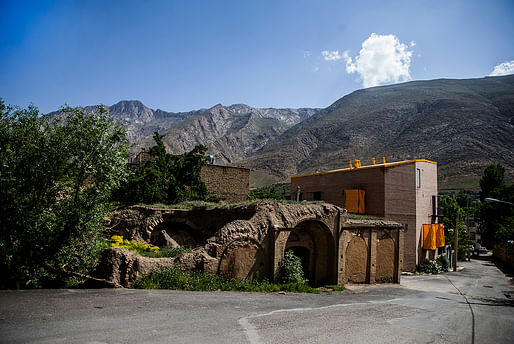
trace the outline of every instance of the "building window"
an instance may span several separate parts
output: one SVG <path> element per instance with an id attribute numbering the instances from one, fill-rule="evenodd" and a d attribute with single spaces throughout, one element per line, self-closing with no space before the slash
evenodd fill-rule
<path id="1" fill-rule="evenodd" d="M 365 209 L 365 190 L 355 189 L 349 190 L 344 190 L 345 196 L 345 207 L 349 213 L 361 214 L 365 214 L 366 210 Z"/>
<path id="2" fill-rule="evenodd" d="M 419 188 L 421 187 L 421 169 L 416 169 L 416 187 Z"/>
<path id="3" fill-rule="evenodd" d="M 322 193 L 320 192 L 314 192 L 313 195 L 314 200 L 317 201 L 321 201 L 322 199 Z"/>

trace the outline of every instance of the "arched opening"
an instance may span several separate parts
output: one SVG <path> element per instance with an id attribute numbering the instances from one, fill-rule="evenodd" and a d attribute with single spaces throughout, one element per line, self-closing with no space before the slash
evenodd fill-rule
<path id="1" fill-rule="evenodd" d="M 318 286 L 335 283 L 336 276 L 335 267 L 335 242 L 331 232 L 326 225 L 319 221 L 313 220 L 300 222 L 289 235 L 284 252 L 290 250 L 301 259 L 305 277 L 309 280 L 309 285 Z"/>
<path id="2" fill-rule="evenodd" d="M 151 235 L 151 240 L 152 244 L 162 247 L 175 247 L 194 248 L 202 245 L 207 238 L 203 233 L 197 231 L 187 224 L 180 222 L 164 221 L 155 228 Z"/>

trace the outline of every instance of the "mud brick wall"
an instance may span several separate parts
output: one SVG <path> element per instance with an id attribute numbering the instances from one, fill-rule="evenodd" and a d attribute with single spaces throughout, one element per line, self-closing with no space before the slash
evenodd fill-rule
<path id="1" fill-rule="evenodd" d="M 247 201 L 249 198 L 249 178 L 250 170 L 243 168 L 215 165 L 206 165 L 202 167 L 201 174 L 201 179 L 205 184 L 210 195 L 220 198 L 228 203 L 234 203 Z"/>

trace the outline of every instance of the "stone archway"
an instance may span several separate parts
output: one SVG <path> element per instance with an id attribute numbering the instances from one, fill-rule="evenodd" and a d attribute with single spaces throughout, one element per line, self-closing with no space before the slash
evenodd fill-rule
<path id="1" fill-rule="evenodd" d="M 317 286 L 336 283 L 335 258 L 335 242 L 332 234 L 328 227 L 322 222 L 314 220 L 307 220 L 298 224 L 290 234 L 286 243 L 284 252 L 291 249 L 295 254 L 301 258 L 305 276 L 309 280 L 309 284 Z"/>

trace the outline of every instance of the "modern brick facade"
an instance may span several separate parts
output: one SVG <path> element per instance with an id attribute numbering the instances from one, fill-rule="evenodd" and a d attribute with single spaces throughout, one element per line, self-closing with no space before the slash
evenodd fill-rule
<path id="1" fill-rule="evenodd" d="M 437 163 L 426 160 L 412 160 L 392 163 L 387 163 L 343 169 L 291 177 L 291 196 L 294 200 L 299 192 L 302 200 L 320 200 L 344 207 L 346 202 L 345 190 L 365 190 L 365 214 L 387 218 L 406 225 L 404 244 L 403 270 L 411 270 L 426 257 L 431 259 L 436 252 L 422 250 L 422 225 L 436 222 L 435 212 L 437 199 Z"/>
<path id="2" fill-rule="evenodd" d="M 201 179 L 205 184 L 210 195 L 221 199 L 228 203 L 234 203 L 247 201 L 249 198 L 249 179 L 250 169 L 215 165 L 203 165 L 201 172 Z"/>

